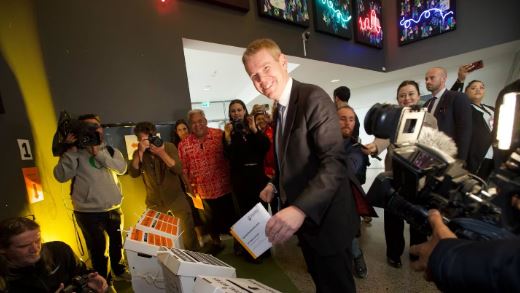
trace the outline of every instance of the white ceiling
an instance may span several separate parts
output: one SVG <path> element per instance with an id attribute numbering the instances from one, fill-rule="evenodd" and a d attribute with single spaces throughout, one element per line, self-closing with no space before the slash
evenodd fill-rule
<path id="1" fill-rule="evenodd" d="M 254 88 L 242 65 L 241 58 L 244 48 L 230 46 L 187 39 L 183 39 L 185 57 L 190 94 L 192 103 L 203 102 L 228 101 L 234 99 L 242 99 L 247 105 L 253 101 L 266 102 L 265 97 L 261 97 Z M 292 56 L 288 56 L 290 64 L 289 69 L 293 78 L 319 85 L 328 93 L 332 93 L 335 88 L 341 85 L 347 85 L 353 90 L 373 86 L 391 81 L 399 82 L 405 79 L 412 79 L 418 76 L 423 76 L 427 69 L 432 66 L 444 66 L 450 71 L 455 71 L 459 65 L 479 60 L 484 60 L 499 56 L 508 55 L 513 56 L 520 49 L 520 40 L 483 49 L 390 72 L 379 72 Z M 339 82 L 330 82 L 337 79 Z"/>

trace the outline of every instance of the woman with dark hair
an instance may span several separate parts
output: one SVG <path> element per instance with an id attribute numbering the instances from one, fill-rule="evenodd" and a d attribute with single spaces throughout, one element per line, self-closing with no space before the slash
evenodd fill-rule
<path id="1" fill-rule="evenodd" d="M 88 272 L 84 263 L 78 258 L 67 244 L 59 241 L 51 242 L 42 244 L 41 239 L 40 226 L 31 219 L 20 217 L 3 220 L 0 224 L 0 292 L 52 292 L 61 291 L 67 285 L 71 284 L 73 278 L 79 276 L 85 276 Z M 87 280 L 87 286 L 95 292 L 105 292 L 108 288 L 106 280 L 96 273 L 91 273 L 86 276 Z"/>
<path id="2" fill-rule="evenodd" d="M 224 146 L 224 152 L 226 157 L 230 160 L 231 170 L 231 181 L 233 193 L 236 201 L 238 214 L 242 216 L 248 212 L 253 206 L 260 202 L 259 195 L 262 190 L 268 182 L 268 178 L 264 172 L 264 159 L 270 147 L 270 140 L 260 131 L 259 131 L 252 116 L 249 115 L 245 104 L 240 100 L 233 100 L 229 105 L 229 115 L 230 121 L 225 125 Z"/>
<path id="3" fill-rule="evenodd" d="M 478 80 L 473 80 L 465 87 L 465 92 L 471 102 L 472 108 L 472 131 L 471 142 L 467 162 L 467 170 L 485 180 L 486 180 L 494 168 L 493 153 L 493 147 L 491 146 L 493 139 L 492 133 L 495 108 L 491 106 L 482 103 L 485 93 L 485 88 L 484 83 Z"/>
<path id="4" fill-rule="evenodd" d="M 189 129 L 187 122 L 183 119 L 180 119 L 175 122 L 174 128 L 172 131 L 171 135 L 172 141 L 175 145 L 177 147 L 180 142 L 190 134 Z"/>
<path id="5" fill-rule="evenodd" d="M 404 220 L 390 211 L 385 209 L 384 214 L 384 228 L 385 232 L 387 263 L 393 267 L 398 268 L 402 267 L 401 256 L 403 253 L 405 245 L 405 240 L 403 235 L 404 229 Z M 419 104 L 420 96 L 419 85 L 414 80 L 405 80 L 398 86 L 396 99 L 399 105 L 405 107 Z M 376 138 L 373 142 L 365 146 L 367 154 L 378 154 L 387 149 L 388 151 L 385 160 L 385 171 L 392 171 L 391 159 L 393 151 L 393 147 L 388 139 L 382 139 Z M 410 245 L 418 244 L 427 241 L 426 236 L 410 226 Z M 427 112 L 422 125 L 437 129 L 437 122 L 434 116 Z M 412 254 L 409 258 L 413 259 Z"/>

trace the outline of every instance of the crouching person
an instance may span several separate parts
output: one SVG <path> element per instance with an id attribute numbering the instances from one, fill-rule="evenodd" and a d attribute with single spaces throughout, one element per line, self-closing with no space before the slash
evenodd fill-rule
<path id="1" fill-rule="evenodd" d="M 75 255 L 70 246 L 63 242 L 57 241 L 42 244 L 39 225 L 34 221 L 27 218 L 19 217 L 3 220 L 0 224 L 0 292 L 60 292 L 69 285 L 83 283 L 94 292 L 108 292 L 108 286 L 106 280 L 100 275 L 96 273 L 89 273 L 85 264 Z M 76 277 L 84 277 L 83 279 L 73 282 Z M 81 292 L 80 288 L 75 288 L 74 292 Z"/>

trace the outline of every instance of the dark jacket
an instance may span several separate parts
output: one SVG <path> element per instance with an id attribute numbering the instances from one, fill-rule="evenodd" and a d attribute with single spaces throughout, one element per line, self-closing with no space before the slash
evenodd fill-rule
<path id="1" fill-rule="evenodd" d="M 471 142 L 467 162 L 467 169 L 472 173 L 477 173 L 484 158 L 487 152 L 493 141 L 492 132 L 489 128 L 484 119 L 484 114 L 472 105 L 472 129 Z M 490 106 L 482 104 L 482 106 L 487 112 L 494 113 L 494 108 Z"/>
<path id="2" fill-rule="evenodd" d="M 73 277 L 83 275 L 87 273 L 86 265 L 75 255 L 70 246 L 62 242 L 57 241 L 53 242 L 43 243 L 41 251 L 41 258 L 37 263 L 32 266 L 10 270 L 7 279 L 8 288 L 7 292 L 18 292 L 22 293 L 31 292 L 55 292 L 61 284 L 59 283 L 64 283 L 65 287 L 71 283 Z"/>
<path id="3" fill-rule="evenodd" d="M 276 153 L 276 161 L 280 157 L 280 170 L 276 170 L 274 182 L 282 196 L 287 198 L 287 204 L 296 206 L 304 212 L 306 216 L 304 223 L 297 233 L 300 241 L 304 241 L 321 255 L 330 255 L 346 249 L 350 244 L 359 227 L 359 217 L 356 211 L 347 174 L 347 165 L 340 128 L 335 106 L 329 96 L 320 88 L 314 85 L 301 83 L 293 79 L 289 103 L 285 120 L 285 127 L 280 144 L 280 153 Z M 275 146 L 277 137 L 275 133 Z"/>
<path id="4" fill-rule="evenodd" d="M 508 240 L 482 241 L 477 242 L 473 241 L 457 239 L 444 239 L 439 242 L 430 256 L 428 266 L 433 280 L 441 291 L 446 292 L 517 292 L 520 288 L 520 239 Z"/>
<path id="5" fill-rule="evenodd" d="M 437 120 L 438 129 L 452 138 L 455 142 L 457 146 L 458 152 L 457 158 L 466 161 L 467 159 L 470 145 L 472 124 L 471 106 L 468 97 L 462 93 L 454 91 L 446 90 L 440 98 L 439 102 L 433 114 Z M 433 101 L 432 100 L 426 101 L 425 108 Z"/>

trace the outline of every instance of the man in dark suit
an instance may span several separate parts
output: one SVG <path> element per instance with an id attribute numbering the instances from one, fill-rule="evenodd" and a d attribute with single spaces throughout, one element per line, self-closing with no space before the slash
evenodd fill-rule
<path id="1" fill-rule="evenodd" d="M 468 155 L 471 137 L 472 118 L 471 107 L 469 100 L 465 94 L 455 91 L 447 90 L 445 85 L 447 77 L 447 73 L 445 69 L 441 67 L 434 67 L 429 69 L 425 76 L 425 81 L 427 89 L 431 92 L 433 97 L 425 103 L 425 107 L 437 118 L 438 129 L 452 138 L 456 143 L 458 151 L 457 158 L 466 161 Z"/>
<path id="2" fill-rule="evenodd" d="M 274 41 L 267 39 L 260 39 L 251 43 L 243 54 L 243 61 L 245 68 L 255 87 L 260 93 L 277 102 L 278 106 L 274 138 L 277 166 L 275 178 L 259 193 L 262 200 L 270 202 L 277 191 L 284 207 L 269 220 L 266 227 L 266 235 L 273 244 L 281 243 L 289 239 L 293 234 L 297 234 L 309 271 L 316 285 L 318 292 L 355 292 L 355 285 L 352 276 L 352 259 L 350 248 L 354 236 L 359 226 L 359 217 L 356 212 L 353 198 L 347 176 L 347 166 L 341 133 L 335 107 L 330 97 L 320 88 L 314 85 L 301 83 L 288 76 L 286 57 Z"/>

